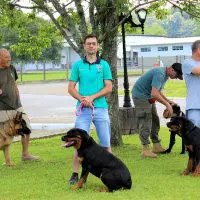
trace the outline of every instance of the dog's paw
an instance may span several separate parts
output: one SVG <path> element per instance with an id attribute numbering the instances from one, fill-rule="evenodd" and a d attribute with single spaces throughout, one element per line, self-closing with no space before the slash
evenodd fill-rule
<path id="1" fill-rule="evenodd" d="M 15 164 L 11 162 L 7 162 L 9 163 L 3 163 L 2 165 L 6 166 L 11 167 L 15 166 Z"/>
<path id="2" fill-rule="evenodd" d="M 195 169 L 193 175 L 195 177 L 197 177 L 200 171 L 198 170 L 200 169 Z"/>
<path id="3" fill-rule="evenodd" d="M 193 174 L 194 177 L 197 177 L 199 173 L 195 171 Z"/>
<path id="4" fill-rule="evenodd" d="M 109 192 L 109 189 L 104 187 L 105 188 L 100 188 L 96 190 L 99 192 Z"/>
<path id="5" fill-rule="evenodd" d="M 187 169 L 185 170 L 181 173 L 182 176 L 186 176 L 190 174 L 191 172 Z"/>
<path id="6" fill-rule="evenodd" d="M 72 187 L 72 191 L 76 191 L 75 190 L 83 188 L 83 185 L 77 184 L 76 185 Z"/>
<path id="7" fill-rule="evenodd" d="M 168 149 L 160 153 L 163 154 L 168 154 L 172 152 L 170 151 L 172 150 Z"/>

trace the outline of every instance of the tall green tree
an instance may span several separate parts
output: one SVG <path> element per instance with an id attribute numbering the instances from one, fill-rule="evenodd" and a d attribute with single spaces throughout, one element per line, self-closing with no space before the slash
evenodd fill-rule
<path id="1" fill-rule="evenodd" d="M 110 96 L 109 99 L 111 122 L 112 135 L 111 136 L 111 141 L 113 145 L 118 145 L 122 143 L 121 136 L 119 132 L 119 128 L 118 117 L 119 113 L 117 73 L 117 44 L 118 26 L 129 16 L 131 12 L 142 7 L 148 8 L 149 12 L 155 12 L 158 17 L 163 18 L 165 15 L 165 5 L 170 5 L 177 8 L 181 11 L 189 12 L 192 17 L 198 18 L 200 15 L 200 6 L 197 0 L 192 0 L 188 1 L 184 0 L 146 0 L 142 1 L 116 0 L 71 0 L 67 1 L 55 0 L 29 0 L 32 4 L 29 8 L 22 5 L 19 0 L 2 0 L 1 3 L 2 7 L 6 5 L 12 7 L 19 8 L 25 8 L 37 10 L 46 13 L 69 44 L 79 55 L 83 55 L 82 40 L 90 32 L 95 33 L 98 37 L 102 47 L 103 57 L 110 63 L 113 76 L 113 91 Z M 125 15 L 125 17 L 119 21 L 119 16 L 122 11 Z"/>
<path id="2" fill-rule="evenodd" d="M 193 32 L 195 32 L 197 27 L 195 21 L 189 18 L 185 17 L 179 12 L 175 11 L 177 12 L 173 13 L 170 15 L 165 19 L 160 22 L 160 23 L 166 31 L 167 32 L 167 36 L 172 37 L 177 37 L 192 36 Z"/>
<path id="3" fill-rule="evenodd" d="M 4 9 L 0 16 L 0 45 L 8 46 L 13 53 L 17 56 L 16 58 L 20 60 L 29 61 L 38 60 L 36 61 L 48 60 L 52 60 L 57 63 L 60 58 L 60 53 L 62 46 L 63 42 L 63 38 L 57 30 L 54 24 L 48 21 L 38 17 L 36 17 L 33 13 L 27 14 L 13 7 L 10 11 L 5 10 Z"/>
<path id="4" fill-rule="evenodd" d="M 194 33 L 192 34 L 195 36 L 200 36 L 200 21 L 196 21 L 196 29 Z"/>

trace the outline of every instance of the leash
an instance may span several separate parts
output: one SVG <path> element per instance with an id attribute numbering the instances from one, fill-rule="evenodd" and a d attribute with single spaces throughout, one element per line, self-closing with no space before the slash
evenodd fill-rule
<path id="1" fill-rule="evenodd" d="M 82 110 L 84 106 L 83 102 L 82 104 L 81 102 L 80 105 L 78 107 L 75 112 L 76 114 L 76 116 L 80 116 L 82 114 Z M 93 104 L 90 108 L 92 109 L 92 120 L 94 116 L 94 107 Z"/>

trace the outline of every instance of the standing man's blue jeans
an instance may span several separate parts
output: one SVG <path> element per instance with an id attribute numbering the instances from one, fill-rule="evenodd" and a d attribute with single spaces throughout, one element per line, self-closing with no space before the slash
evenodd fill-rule
<path id="1" fill-rule="evenodd" d="M 94 108 L 94 113 L 91 108 L 82 108 L 82 110 L 79 116 L 76 117 L 75 127 L 78 128 L 85 130 L 89 135 L 90 131 L 90 126 L 92 121 L 93 122 L 95 126 L 97 133 L 99 141 L 99 144 L 103 147 L 110 147 L 110 140 L 111 134 L 110 125 L 110 121 L 108 111 L 108 109 L 104 108 Z"/>

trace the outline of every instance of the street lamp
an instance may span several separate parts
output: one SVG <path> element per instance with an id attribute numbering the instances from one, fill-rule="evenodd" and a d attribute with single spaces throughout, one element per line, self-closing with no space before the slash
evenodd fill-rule
<path id="1" fill-rule="evenodd" d="M 147 14 L 147 10 L 143 8 L 140 9 L 136 11 L 136 13 L 137 16 L 140 23 L 141 24 L 135 24 L 132 19 L 132 15 L 130 14 L 121 24 L 122 39 L 123 49 L 123 55 L 124 73 L 124 103 L 123 107 L 132 107 L 131 102 L 130 96 L 129 93 L 129 87 L 128 76 L 127 69 L 126 54 L 126 50 L 125 33 L 125 24 L 128 23 L 132 26 L 130 27 L 141 27 L 142 31 L 142 34 L 144 34 L 144 25 L 146 18 Z M 125 17 L 125 15 L 121 14 L 119 18 L 120 21 L 124 19 Z"/>

